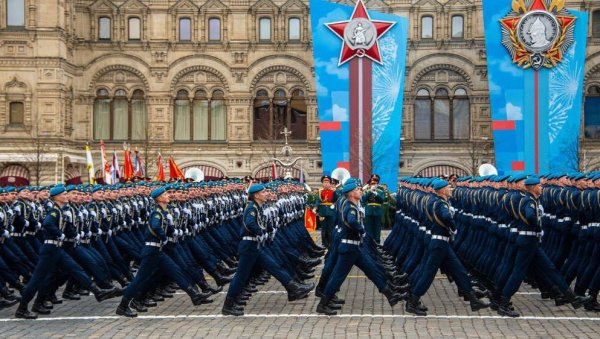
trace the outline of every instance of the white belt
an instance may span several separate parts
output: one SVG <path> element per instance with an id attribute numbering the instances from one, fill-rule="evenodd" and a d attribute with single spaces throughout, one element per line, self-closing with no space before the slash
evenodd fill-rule
<path id="1" fill-rule="evenodd" d="M 447 242 L 449 242 L 450 238 L 445 236 L 436 235 L 432 235 L 431 239 L 440 240 Z"/>
<path id="2" fill-rule="evenodd" d="M 13 232 L 9 234 L 11 235 L 9 236 L 14 237 L 22 237 L 22 234 L 20 233 Z"/>
<path id="3" fill-rule="evenodd" d="M 548 214 L 548 218 L 552 219 L 556 219 L 558 218 L 554 215 Z"/>
<path id="4" fill-rule="evenodd" d="M 510 228 L 510 232 L 516 233 L 517 231 L 518 233 L 518 228 Z"/>
<path id="5" fill-rule="evenodd" d="M 422 226 L 418 228 L 420 229 L 418 230 L 422 231 L 425 231 L 426 229 L 427 228 Z"/>
<path id="6" fill-rule="evenodd" d="M 46 240 L 45 239 L 44 244 L 51 244 L 55 245 L 60 246 L 61 242 L 62 241 L 56 240 Z"/>
<path id="7" fill-rule="evenodd" d="M 161 243 L 153 242 L 145 242 L 145 245 L 148 246 L 157 247 L 161 247 Z"/>
<path id="8" fill-rule="evenodd" d="M 35 232 L 25 232 L 25 235 L 34 235 L 37 233 Z"/>
<path id="9" fill-rule="evenodd" d="M 560 222 L 571 221 L 571 218 L 570 217 L 566 217 L 564 218 L 559 218 L 558 221 Z"/>
<path id="10" fill-rule="evenodd" d="M 167 237 L 167 240 L 173 242 L 174 244 L 177 240 L 176 238 L 172 237 Z"/>
<path id="11" fill-rule="evenodd" d="M 426 233 L 427 235 L 431 235 L 431 231 L 429 230 L 427 230 Z"/>
<path id="12" fill-rule="evenodd" d="M 591 223 L 587 226 L 592 227 L 600 227 L 600 223 Z"/>
<path id="13" fill-rule="evenodd" d="M 540 234 L 539 232 L 529 231 L 519 231 L 518 233 L 519 235 L 530 236 L 540 236 Z"/>
<path id="14" fill-rule="evenodd" d="M 342 239 L 341 242 L 346 244 L 350 244 L 359 246 L 361 243 L 360 241 L 356 240 Z"/>
<path id="15" fill-rule="evenodd" d="M 509 226 L 505 224 L 498 224 L 498 227 L 502 228 L 506 228 Z"/>
<path id="16" fill-rule="evenodd" d="M 582 226 L 581 229 L 582 230 L 587 230 L 588 228 L 587 224 L 586 226 Z"/>
<path id="17" fill-rule="evenodd" d="M 253 241 L 257 241 L 259 240 L 255 237 L 247 236 L 245 236 L 241 239 L 244 240 Z"/>

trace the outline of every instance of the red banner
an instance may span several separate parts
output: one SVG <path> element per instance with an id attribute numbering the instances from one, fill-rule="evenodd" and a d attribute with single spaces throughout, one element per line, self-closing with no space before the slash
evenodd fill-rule
<path id="1" fill-rule="evenodd" d="M 304 215 L 305 226 L 307 230 L 312 232 L 316 231 L 317 224 L 316 221 L 316 215 L 311 209 L 307 208 L 305 208 L 305 217 Z"/>

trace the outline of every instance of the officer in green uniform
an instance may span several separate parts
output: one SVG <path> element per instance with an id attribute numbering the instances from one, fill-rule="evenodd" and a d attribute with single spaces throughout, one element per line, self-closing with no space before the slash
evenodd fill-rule
<path id="1" fill-rule="evenodd" d="M 334 190 L 335 186 L 332 185 L 332 180 L 330 176 L 324 175 L 321 179 L 323 187 L 318 190 L 314 205 L 314 209 L 316 210 L 318 224 L 321 228 L 322 238 L 322 243 L 326 248 L 330 248 L 332 234 L 335 223 L 336 212 L 333 207 L 338 197 L 338 192 Z"/>
<path id="2" fill-rule="evenodd" d="M 383 205 L 385 198 L 383 190 L 379 184 L 380 177 L 374 173 L 369 180 L 369 183 L 362 196 L 361 202 L 365 209 L 365 217 L 364 224 L 366 233 L 374 239 L 379 245 L 381 238 L 381 230 L 384 213 Z"/>

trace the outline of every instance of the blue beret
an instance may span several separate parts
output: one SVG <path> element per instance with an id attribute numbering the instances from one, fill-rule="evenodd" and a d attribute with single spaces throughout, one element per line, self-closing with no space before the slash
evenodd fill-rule
<path id="1" fill-rule="evenodd" d="M 438 179 L 433 181 L 432 186 L 434 190 L 438 190 L 443 188 L 447 186 L 448 186 L 448 182 L 446 180 Z"/>
<path id="2" fill-rule="evenodd" d="M 103 186 L 101 185 L 96 185 L 92 187 L 91 192 L 95 192 L 104 190 L 103 189 Z"/>
<path id="3" fill-rule="evenodd" d="M 525 180 L 525 185 L 535 185 L 540 184 L 540 179 L 536 176 L 531 176 Z"/>
<path id="4" fill-rule="evenodd" d="M 67 192 L 70 191 L 75 190 L 76 188 L 76 186 L 74 185 L 68 185 L 65 187 L 64 188 Z"/>
<path id="5" fill-rule="evenodd" d="M 349 178 L 344 182 L 342 190 L 342 193 L 347 193 L 357 188 L 358 186 L 356 179 L 352 178 Z"/>
<path id="6" fill-rule="evenodd" d="M 53 197 L 66 192 L 66 189 L 64 185 L 57 185 L 51 189 L 49 193 L 50 193 L 50 197 Z"/>
<path id="7" fill-rule="evenodd" d="M 165 187 L 159 187 L 151 191 L 151 197 L 154 199 L 158 198 L 161 195 L 166 192 L 166 191 Z"/>
<path id="8" fill-rule="evenodd" d="M 259 192 L 265 189 L 265 186 L 262 184 L 253 184 L 249 187 L 248 192 L 250 194 L 251 194 Z"/>

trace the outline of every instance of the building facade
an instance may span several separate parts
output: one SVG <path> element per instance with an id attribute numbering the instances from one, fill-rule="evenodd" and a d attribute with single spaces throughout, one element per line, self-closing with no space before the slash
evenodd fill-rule
<path id="1" fill-rule="evenodd" d="M 53 183 L 86 176 L 84 148 L 87 142 L 92 146 L 96 169 L 100 167 L 99 142 L 104 140 L 109 158 L 115 150 L 121 160 L 123 141 L 139 149 L 150 177 L 156 174 L 156 157 L 172 155 L 182 168 L 199 167 L 209 176 L 269 176 L 272 157 L 283 157 L 284 129 L 290 130 L 291 159 L 301 157 L 291 174 L 297 177 L 301 168 L 308 182 L 316 184 L 322 174 L 308 0 L 0 0 L 0 184 L 14 183 L 23 177 L 33 184 Z M 367 8 L 407 16 L 410 22 L 402 135 L 401 161 L 398 168 L 401 175 L 454 173 L 471 174 L 481 163 L 494 161 L 481 1 L 474 0 L 366 0 Z M 569 7 L 590 13 L 585 86 L 586 100 L 581 147 L 574 146 L 573 155 L 585 170 L 599 168 L 600 146 L 600 90 L 600 1 L 568 1 Z M 337 1 L 353 5 L 353 0 Z"/>

